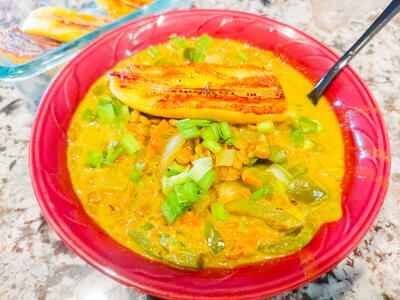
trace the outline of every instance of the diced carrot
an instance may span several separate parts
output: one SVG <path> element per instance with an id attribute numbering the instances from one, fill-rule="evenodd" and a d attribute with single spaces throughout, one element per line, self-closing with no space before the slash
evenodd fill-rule
<path id="1" fill-rule="evenodd" d="M 185 225 L 196 227 L 201 225 L 201 222 L 199 218 L 195 216 L 192 212 L 188 211 L 190 212 L 186 212 L 180 219 L 181 223 Z"/>
<path id="2" fill-rule="evenodd" d="M 243 181 L 244 182 L 249 184 L 255 187 L 260 188 L 263 186 L 262 182 L 253 174 L 249 170 L 245 169 L 244 169 L 242 173 L 241 177 Z"/>

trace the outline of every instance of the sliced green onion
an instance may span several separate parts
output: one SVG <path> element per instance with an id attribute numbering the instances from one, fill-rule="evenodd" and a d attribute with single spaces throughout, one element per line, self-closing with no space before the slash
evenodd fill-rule
<path id="1" fill-rule="evenodd" d="M 311 151 L 316 148 L 316 143 L 313 141 L 309 139 L 306 139 L 303 144 L 302 146 L 302 150 L 307 151 Z"/>
<path id="2" fill-rule="evenodd" d="M 227 146 L 231 146 L 234 145 L 235 142 L 237 138 L 233 136 L 233 137 L 228 138 L 225 142 L 226 147 Z"/>
<path id="3" fill-rule="evenodd" d="M 197 184 L 203 176 L 210 170 L 212 169 L 212 158 L 210 157 L 204 157 L 206 158 L 201 158 L 195 161 L 193 161 L 193 167 L 188 173 L 191 179 L 192 178 Z"/>
<path id="4" fill-rule="evenodd" d="M 218 220 L 223 222 L 227 220 L 228 218 L 226 211 L 223 204 L 218 202 L 214 202 L 216 203 L 212 203 L 210 207 L 211 208 L 211 212 L 214 218 Z"/>
<path id="5" fill-rule="evenodd" d="M 284 150 L 280 147 L 276 145 L 269 145 L 270 155 L 268 159 L 269 160 L 272 162 L 277 163 L 282 163 L 287 162 L 287 159 Z"/>
<path id="6" fill-rule="evenodd" d="M 208 141 L 203 141 L 202 145 L 209 150 L 214 154 L 215 154 L 221 151 L 222 149 L 222 147 L 218 142 L 210 140 L 206 140 Z"/>
<path id="7" fill-rule="evenodd" d="M 251 195 L 251 199 L 254 200 L 258 200 L 270 193 L 272 192 L 271 188 L 267 186 L 264 186 L 254 191 Z"/>
<path id="8" fill-rule="evenodd" d="M 135 171 L 134 169 L 130 174 L 130 177 L 131 181 L 135 183 L 139 183 L 140 180 L 144 169 L 145 165 L 144 163 L 136 163 L 135 167 Z"/>
<path id="9" fill-rule="evenodd" d="M 95 121 L 96 117 L 92 110 L 90 109 L 85 109 L 85 110 L 82 115 L 81 118 L 86 121 L 91 122 Z"/>
<path id="10" fill-rule="evenodd" d="M 99 102 L 99 104 L 97 106 L 97 116 L 100 122 L 107 124 L 108 123 L 113 123 L 116 119 L 116 117 L 114 109 L 114 105 L 110 103 L 107 103 L 103 101 Z"/>
<path id="11" fill-rule="evenodd" d="M 197 127 L 193 121 L 194 120 L 188 119 L 183 119 L 181 120 L 175 121 L 174 123 L 182 135 L 185 139 L 191 139 L 200 136 L 200 132 L 197 128 Z"/>
<path id="12" fill-rule="evenodd" d="M 89 151 L 88 153 L 87 151 L 86 165 L 91 167 L 94 168 L 98 168 L 102 166 L 102 162 L 104 157 L 103 153 L 93 152 Z"/>
<path id="13" fill-rule="evenodd" d="M 178 164 L 177 162 L 173 162 L 168 168 L 168 170 L 173 171 L 175 171 L 179 173 L 183 172 L 185 170 L 185 166 L 184 168 L 183 166 Z"/>
<path id="14" fill-rule="evenodd" d="M 205 58 L 205 55 L 202 50 L 198 49 L 190 48 L 186 48 L 183 55 L 185 59 L 191 62 L 203 62 Z"/>
<path id="15" fill-rule="evenodd" d="M 170 36 L 170 39 L 173 44 L 174 45 L 180 48 L 184 48 L 186 47 L 186 43 L 185 39 L 175 34 L 174 34 Z"/>
<path id="16" fill-rule="evenodd" d="M 175 185 L 174 189 L 175 191 L 178 203 L 185 206 L 189 206 L 191 205 L 199 199 L 199 197 L 197 193 L 197 184 L 193 181 L 191 180 L 183 184 L 177 185 Z"/>
<path id="17" fill-rule="evenodd" d="M 182 173 L 170 177 L 166 176 L 163 176 L 162 179 L 162 191 L 164 195 L 168 196 L 173 190 L 175 185 L 182 184 L 191 180 L 191 178 L 189 176 L 188 172 L 182 172 Z"/>
<path id="18" fill-rule="evenodd" d="M 233 134 L 228 124 L 229 123 L 225 121 L 223 122 L 218 123 L 218 127 L 220 135 L 225 141 L 233 136 Z"/>
<path id="19" fill-rule="evenodd" d="M 146 52 L 151 58 L 153 58 L 157 57 L 160 53 L 160 51 L 155 47 L 151 47 L 147 49 Z"/>
<path id="20" fill-rule="evenodd" d="M 168 171 L 164 174 L 166 177 L 171 177 L 179 174 L 180 173 L 175 170 L 170 170 Z"/>
<path id="21" fill-rule="evenodd" d="M 197 182 L 198 185 L 202 191 L 204 193 L 208 192 L 214 182 L 215 182 L 217 175 L 215 171 L 211 169 Z"/>
<path id="22" fill-rule="evenodd" d="M 163 215 L 166 219 L 168 223 L 172 223 L 185 212 L 183 209 L 177 205 L 177 200 L 176 195 L 175 193 L 171 193 L 161 205 L 160 207 Z"/>
<path id="23" fill-rule="evenodd" d="M 137 140 L 135 136 L 130 133 L 126 133 L 122 138 L 120 142 L 121 144 L 128 154 L 133 155 L 142 149 L 142 147 L 141 143 Z"/>
<path id="24" fill-rule="evenodd" d="M 124 149 L 118 144 L 117 145 L 107 150 L 106 155 L 102 163 L 106 166 L 108 166 L 112 165 L 117 158 L 123 153 Z"/>
<path id="25" fill-rule="evenodd" d="M 272 133 L 276 130 L 274 122 L 272 120 L 268 120 L 263 122 L 257 123 L 257 129 L 259 132 L 266 133 Z"/>
<path id="26" fill-rule="evenodd" d="M 294 146 L 298 148 L 298 147 L 302 147 L 305 141 L 305 138 L 303 133 L 300 128 L 296 128 L 292 131 L 291 135 Z"/>
<path id="27" fill-rule="evenodd" d="M 273 173 L 276 178 L 280 181 L 287 186 L 288 185 L 289 185 L 291 181 L 293 181 L 294 178 L 293 177 L 288 171 L 278 164 L 274 163 L 274 164 L 267 168 L 266 171 Z"/>
<path id="28" fill-rule="evenodd" d="M 213 122 L 211 120 L 203 119 L 192 119 L 193 123 L 198 127 L 205 127 L 210 126 Z"/>
<path id="29" fill-rule="evenodd" d="M 208 50 L 211 46 L 213 42 L 211 37 L 206 34 L 203 34 L 198 38 L 196 42 L 196 46 L 205 50 Z"/>
<path id="30" fill-rule="evenodd" d="M 214 130 L 217 129 L 216 126 L 210 126 L 206 128 L 201 132 L 201 136 L 204 141 L 213 141 L 217 142 L 219 139 L 219 132 Z M 213 123 L 212 125 L 214 125 Z M 213 129 L 214 127 L 215 129 Z"/>
<path id="31" fill-rule="evenodd" d="M 237 53 L 237 57 L 240 61 L 244 62 L 247 62 L 249 59 L 247 55 L 243 52 L 239 52 Z"/>
<path id="32" fill-rule="evenodd" d="M 303 133 L 308 134 L 314 133 L 317 131 L 318 127 L 318 123 L 310 119 L 303 116 L 301 116 L 298 120 L 296 124 L 297 127 L 300 128 Z"/>

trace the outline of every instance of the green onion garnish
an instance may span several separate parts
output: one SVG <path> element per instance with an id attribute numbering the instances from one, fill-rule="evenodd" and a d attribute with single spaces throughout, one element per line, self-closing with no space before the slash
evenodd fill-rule
<path id="1" fill-rule="evenodd" d="M 85 110 L 82 115 L 81 118 L 86 121 L 91 122 L 95 121 L 96 117 L 92 110 L 90 109 L 85 109 Z"/>
<path id="2" fill-rule="evenodd" d="M 203 193 L 206 193 L 211 187 L 214 182 L 215 182 L 217 175 L 215 171 L 211 169 L 197 182 L 198 186 L 199 186 Z"/>
<path id="3" fill-rule="evenodd" d="M 263 122 L 257 123 L 257 129 L 259 132 L 266 133 L 273 133 L 275 130 L 275 125 L 273 121 L 272 120 L 268 120 Z"/>
<path id="4" fill-rule="evenodd" d="M 176 185 L 174 189 L 175 191 L 178 203 L 182 204 L 185 203 L 185 206 L 190 204 L 190 205 L 197 201 L 199 197 L 197 193 L 197 187 L 196 183 L 192 180 L 191 180 L 183 184 L 177 185 Z"/>
<path id="5" fill-rule="evenodd" d="M 101 167 L 103 159 L 104 156 L 102 152 L 98 153 L 99 152 L 93 152 L 89 151 L 88 153 L 87 151 L 86 165 L 91 167 L 93 168 L 97 168 Z"/>
<path id="6" fill-rule="evenodd" d="M 240 61 L 244 62 L 247 62 L 249 59 L 247 55 L 243 52 L 239 52 L 237 53 L 237 57 Z"/>
<path id="7" fill-rule="evenodd" d="M 118 143 L 117 145 L 111 148 L 106 151 L 106 155 L 102 163 L 106 166 L 109 166 L 114 163 L 115 160 L 121 155 L 124 150 Z"/>
<path id="8" fill-rule="evenodd" d="M 151 58 L 153 58 L 157 57 L 160 53 L 160 51 L 155 47 L 151 47 L 147 49 L 146 52 Z"/>
<path id="9" fill-rule="evenodd" d="M 206 34 L 202 34 L 197 40 L 195 44 L 196 44 L 196 46 L 205 50 L 208 50 L 211 46 L 213 42 L 211 37 Z"/>
<path id="10" fill-rule="evenodd" d="M 283 163 L 287 161 L 287 159 L 284 150 L 280 147 L 276 145 L 269 145 L 270 155 L 268 159 L 269 160 L 272 162 L 277 163 Z"/>
<path id="11" fill-rule="evenodd" d="M 211 208 L 211 212 L 214 218 L 218 220 L 223 222 L 227 220 L 228 218 L 226 211 L 223 204 L 218 202 L 214 202 L 216 203 L 212 203 L 210 207 Z"/>
<path id="12" fill-rule="evenodd" d="M 171 39 L 172 44 L 180 48 L 184 48 L 186 47 L 186 43 L 185 39 L 175 34 L 174 34 L 170 36 L 170 41 Z"/>
<path id="13" fill-rule="evenodd" d="M 210 157 L 204 157 L 206 158 L 202 158 L 195 160 L 197 161 L 193 161 L 193 165 L 192 169 L 188 172 L 189 175 L 197 184 L 207 172 L 212 169 L 212 158 Z"/>
<path id="14" fill-rule="evenodd" d="M 314 149 L 315 149 L 316 145 L 317 144 L 313 141 L 309 139 L 306 139 L 303 144 L 301 148 L 302 148 L 302 150 L 306 151 L 310 151 Z"/>
<path id="15" fill-rule="evenodd" d="M 172 223 L 185 212 L 183 209 L 177 205 L 177 200 L 176 195 L 175 193 L 171 193 L 161 205 L 160 207 L 163 215 L 166 219 L 168 223 Z"/>
<path id="16" fill-rule="evenodd" d="M 310 119 L 303 116 L 301 116 L 295 125 L 295 127 L 300 128 L 303 133 L 308 134 L 314 133 L 317 131 L 318 127 L 318 123 Z"/>
<path id="17" fill-rule="evenodd" d="M 174 123 L 182 135 L 185 139 L 191 139 L 200 136 L 200 132 L 197 128 L 197 127 L 193 121 L 194 120 L 188 119 L 182 119 L 184 120 L 179 120 L 174 122 Z"/>
<path id="18" fill-rule="evenodd" d="M 123 147 L 128 154 L 133 155 L 143 148 L 142 147 L 142 146 L 135 136 L 130 133 L 126 133 L 122 138 L 120 142 Z"/>
<path id="19" fill-rule="evenodd" d="M 206 140 L 208 141 L 203 141 L 202 145 L 209 150 L 214 154 L 220 152 L 222 150 L 222 146 L 217 142 L 212 140 Z"/>
<path id="20" fill-rule="evenodd" d="M 302 147 L 305 141 L 305 138 L 303 133 L 301 129 L 297 128 L 296 128 L 292 130 L 291 136 L 293 143 L 295 147 Z"/>
<path id="21" fill-rule="evenodd" d="M 258 200 L 267 195 L 268 194 L 269 194 L 273 191 L 268 186 L 264 186 L 254 191 L 251 195 L 251 199 L 254 200 Z"/>
<path id="22" fill-rule="evenodd" d="M 135 183 L 139 183 L 140 180 L 144 169 L 145 165 L 144 163 L 136 163 L 135 167 L 135 171 L 134 169 L 130 174 L 130 177 L 131 181 Z"/>
<path id="23" fill-rule="evenodd" d="M 225 141 L 225 145 L 228 146 L 233 146 L 237 138 L 235 137 L 231 137 L 229 138 Z"/>
<path id="24" fill-rule="evenodd" d="M 203 119 L 192 119 L 193 123 L 198 127 L 206 127 L 211 125 L 212 123 L 212 121 L 211 120 Z"/>
<path id="25" fill-rule="evenodd" d="M 99 101 L 99 103 L 97 106 L 97 116 L 100 122 L 107 124 L 108 123 L 113 123 L 116 119 L 116 115 L 114 109 L 114 105 L 105 101 Z"/>
<path id="26" fill-rule="evenodd" d="M 216 124 L 212 124 L 212 125 L 206 128 L 201 132 L 201 136 L 204 141 L 214 141 L 216 142 L 220 139 L 218 131 L 217 126 Z"/>
<path id="27" fill-rule="evenodd" d="M 233 135 L 233 134 L 229 126 L 227 121 L 222 122 L 218 123 L 218 129 L 221 137 L 225 140 L 226 140 L 232 137 Z"/>
<path id="28" fill-rule="evenodd" d="M 202 50 L 198 49 L 190 48 L 186 48 L 184 51 L 183 55 L 185 59 L 191 62 L 203 62 L 205 58 L 205 55 Z"/>

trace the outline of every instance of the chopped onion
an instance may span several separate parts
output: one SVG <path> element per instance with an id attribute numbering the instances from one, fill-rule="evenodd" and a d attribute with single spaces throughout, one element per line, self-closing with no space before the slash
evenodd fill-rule
<path id="1" fill-rule="evenodd" d="M 185 140 L 181 134 L 177 134 L 170 139 L 166 147 L 162 156 L 160 165 L 162 173 L 163 172 L 165 172 L 170 164 L 172 163 L 175 158 L 177 153 L 183 146 L 185 142 Z"/>

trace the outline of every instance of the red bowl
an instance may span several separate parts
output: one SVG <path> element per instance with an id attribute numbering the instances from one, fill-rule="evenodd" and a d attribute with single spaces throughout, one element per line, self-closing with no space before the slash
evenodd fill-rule
<path id="1" fill-rule="evenodd" d="M 330 87 L 326 95 L 340 123 L 345 140 L 346 170 L 343 186 L 343 216 L 339 221 L 324 225 L 314 239 L 306 248 L 290 256 L 232 269 L 208 269 L 197 272 L 175 269 L 161 263 L 148 260 L 117 243 L 86 214 L 72 188 L 66 164 L 66 135 L 72 115 L 91 85 L 119 61 L 136 52 L 155 44 L 166 42 L 171 34 L 193 37 L 206 33 L 214 37 L 239 40 L 263 49 L 268 49 L 282 56 L 311 80 L 319 79 L 332 65 L 338 57 L 324 45 L 301 32 L 288 26 L 264 17 L 233 11 L 201 10 L 171 12 L 161 16 L 155 16 L 131 22 L 110 32 L 88 46 L 61 71 L 49 88 L 39 109 L 32 133 L 30 148 L 31 175 L 35 192 L 44 216 L 50 225 L 69 248 L 91 265 L 112 278 L 126 285 L 147 293 L 166 298 L 227 299 L 245 299 L 269 297 L 293 289 L 314 279 L 330 270 L 354 249 L 370 228 L 383 202 L 387 188 L 390 166 L 390 153 L 387 135 L 381 114 L 372 96 L 358 75 L 350 68 L 346 68 Z"/>

